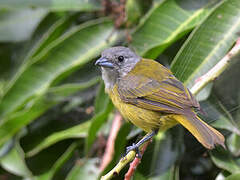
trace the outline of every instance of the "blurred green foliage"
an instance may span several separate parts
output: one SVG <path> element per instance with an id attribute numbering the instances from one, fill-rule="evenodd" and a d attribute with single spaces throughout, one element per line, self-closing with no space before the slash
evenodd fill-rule
<path id="1" fill-rule="evenodd" d="M 125 4 L 118 4 L 125 1 L 93 0 L 73 0 L 69 1 L 61 0 L 0 0 L 0 175 L 0 179 L 14 180 L 23 179 L 46 180 L 54 179 L 58 180 L 65 179 L 69 180 L 96 179 L 100 176 L 99 166 L 115 112 L 112 103 L 104 92 L 104 86 L 100 77 L 100 70 L 94 66 L 94 62 L 105 48 L 116 45 L 128 45 L 144 58 L 153 58 L 171 69 L 178 78 L 191 88 L 197 78 L 204 74 L 218 62 L 228 51 L 233 45 L 239 35 L 240 25 L 240 0 L 154 0 L 150 1 L 138 0 L 126 0 Z M 202 109 L 205 113 L 203 119 L 222 131 L 226 138 L 227 150 L 217 148 L 209 153 L 187 132 L 183 128 L 178 126 L 155 138 L 145 153 L 133 179 L 151 180 L 180 179 L 222 179 L 231 180 L 240 179 L 240 112 L 239 108 L 240 96 L 239 72 L 240 64 L 237 60 L 236 63 L 223 73 L 215 82 L 210 84 L 199 93 L 197 97 L 201 102 Z M 124 152 L 125 146 L 135 142 L 142 133 L 126 122 L 121 128 L 116 139 L 115 152 L 112 162 L 105 168 L 104 173 L 112 168 Z M 126 169 L 115 179 L 123 179 Z"/>

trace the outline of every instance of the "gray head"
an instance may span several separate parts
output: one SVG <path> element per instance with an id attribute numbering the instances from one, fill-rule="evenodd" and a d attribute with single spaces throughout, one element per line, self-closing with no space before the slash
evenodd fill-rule
<path id="1" fill-rule="evenodd" d="M 120 46 L 116 46 L 118 47 L 114 47 L 106 49 L 102 52 L 101 57 L 101 58 L 96 61 L 95 65 L 101 66 L 102 72 L 102 76 L 106 86 L 106 88 L 111 88 L 116 83 L 118 79 L 120 79 L 133 69 L 136 64 L 141 58 L 128 48 Z"/>

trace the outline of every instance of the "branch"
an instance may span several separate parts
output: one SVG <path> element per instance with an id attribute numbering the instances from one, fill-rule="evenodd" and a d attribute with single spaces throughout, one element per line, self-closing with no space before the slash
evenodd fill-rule
<path id="1" fill-rule="evenodd" d="M 113 121 L 112 126 L 108 140 L 106 145 L 106 149 L 102 159 L 102 162 L 100 166 L 100 171 L 103 171 L 107 165 L 111 162 L 112 159 L 114 154 L 114 150 L 115 140 L 119 130 L 120 130 L 121 125 L 122 121 L 122 116 L 118 113 L 116 113 Z"/>
<path id="2" fill-rule="evenodd" d="M 101 177 L 101 180 L 109 180 L 114 177 L 114 176 L 119 174 L 119 173 L 127 164 L 133 160 L 136 155 L 136 152 L 134 151 L 130 151 L 125 157 L 121 158 L 121 159 L 117 165 L 109 172 L 105 175 Z"/>
<path id="3" fill-rule="evenodd" d="M 141 158 L 143 157 L 138 158 L 140 157 L 135 157 L 135 158 L 131 163 L 127 173 L 125 175 L 125 179 L 123 180 L 130 180 L 134 173 L 137 167 L 141 162 Z M 141 155 L 143 155 L 147 147 L 151 141 L 147 141 L 149 142 L 146 142 L 143 146 L 141 150 Z"/>
<path id="4" fill-rule="evenodd" d="M 233 58 L 234 57 L 240 53 L 240 38 L 238 38 L 235 45 L 234 46 L 217 64 L 205 74 L 197 79 L 193 87 L 191 88 L 191 92 L 195 95 L 201 91 L 207 84 L 213 81 L 229 66 L 230 62 Z"/>
<path id="5" fill-rule="evenodd" d="M 136 152 L 134 151 L 130 151 L 125 157 L 121 158 L 117 165 L 109 172 L 105 175 L 101 177 L 101 180 L 109 180 L 114 177 L 114 176 L 119 174 L 122 169 L 129 163 L 134 160 L 135 156 L 136 156 Z M 148 141 L 144 143 L 140 146 L 140 150 L 143 151 L 143 147 L 146 145 L 147 146 L 150 141 Z"/>

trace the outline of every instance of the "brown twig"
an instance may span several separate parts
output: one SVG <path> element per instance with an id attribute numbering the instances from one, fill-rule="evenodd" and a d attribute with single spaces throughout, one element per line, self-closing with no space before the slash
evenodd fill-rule
<path id="1" fill-rule="evenodd" d="M 141 162 L 141 158 L 143 157 L 138 158 L 140 157 L 135 157 L 135 158 L 131 163 L 127 173 L 125 175 L 125 179 L 123 180 L 130 180 L 134 173 L 137 167 Z M 149 141 L 145 144 L 144 145 L 141 150 L 141 155 L 143 156 L 144 153 L 147 147 L 151 141 Z"/>
<path id="2" fill-rule="evenodd" d="M 113 121 L 111 131 L 110 130 L 108 141 L 107 139 L 106 149 L 102 159 L 102 162 L 100 166 L 100 171 L 103 171 L 106 167 L 111 161 L 113 157 L 114 153 L 114 149 L 115 141 L 117 135 L 122 123 L 122 116 L 118 113 L 116 113 Z"/>

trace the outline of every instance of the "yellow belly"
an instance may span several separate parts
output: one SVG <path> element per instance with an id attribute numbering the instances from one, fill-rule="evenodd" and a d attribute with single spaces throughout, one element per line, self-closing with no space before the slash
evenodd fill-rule
<path id="1" fill-rule="evenodd" d="M 160 131 L 165 130 L 177 124 L 177 121 L 174 120 L 171 116 L 172 115 L 163 115 L 159 112 L 149 110 L 137 107 L 137 106 L 125 103 L 121 100 L 116 87 L 115 87 L 110 91 L 108 91 L 110 97 L 113 103 L 117 109 L 118 109 L 125 119 L 127 119 L 135 125 L 140 128 L 147 132 L 151 132 L 152 130 L 159 129 Z"/>

